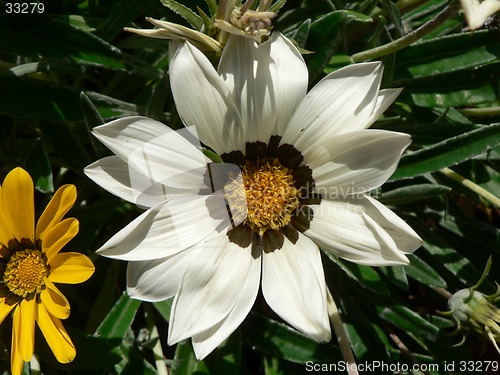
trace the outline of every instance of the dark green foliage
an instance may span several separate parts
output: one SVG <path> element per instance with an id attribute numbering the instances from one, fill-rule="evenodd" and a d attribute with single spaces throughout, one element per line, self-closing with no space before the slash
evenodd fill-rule
<path id="1" fill-rule="evenodd" d="M 44 0 L 44 14 L 5 14 L 6 2 L 0 0 L 0 181 L 14 167 L 23 166 L 35 180 L 38 203 L 46 202 L 51 193 L 66 182 L 78 186 L 78 202 L 69 214 L 80 219 L 80 234 L 67 246 L 67 250 L 84 252 L 95 262 L 96 272 L 89 282 L 64 290 L 72 306 L 71 318 L 64 322 L 77 347 L 78 355 L 72 365 L 58 365 L 40 334 L 36 348 L 43 374 L 89 373 L 157 374 L 152 348 L 159 341 L 171 374 L 304 374 L 307 362 L 337 363 L 343 360 L 335 338 L 329 343 L 317 343 L 283 324 L 267 307 L 257 306 L 238 330 L 204 361 L 197 363 L 189 340 L 170 347 L 165 343 L 172 300 L 148 305 L 125 296 L 125 263 L 97 257 L 95 250 L 142 211 L 102 190 L 84 176 L 83 168 L 109 152 L 90 136 L 91 128 L 112 119 L 129 115 L 147 115 L 176 129 L 181 127 L 168 84 L 168 42 L 146 39 L 123 31 L 123 27 L 151 28 L 144 17 L 162 18 L 191 27 L 173 1 L 159 0 Z M 500 251 L 499 210 L 488 199 L 441 171 L 448 167 L 493 195 L 500 196 L 500 29 L 494 28 L 469 32 L 462 16 L 457 15 L 423 40 L 382 58 L 386 66 L 384 87 L 406 87 L 401 95 L 374 127 L 409 133 L 414 140 L 391 179 L 377 191 L 378 198 L 405 219 L 424 240 L 424 247 L 409 257 L 411 265 L 380 268 L 356 265 L 333 257 L 322 256 L 327 282 L 339 309 L 358 362 L 373 361 L 407 364 L 439 364 L 430 374 L 445 374 L 444 362 L 467 360 L 498 360 L 498 355 L 486 338 L 471 336 L 462 347 L 452 347 L 462 336 L 450 338 L 451 324 L 436 312 L 448 309 L 442 288 L 451 293 L 476 284 L 488 257 L 494 256 L 489 280 L 480 287 L 484 293 L 493 293 L 495 281 L 500 282 Z M 388 43 L 425 23 L 447 5 L 445 0 L 418 1 L 415 6 L 398 9 L 394 1 L 323 1 L 289 0 L 280 11 L 274 27 L 296 41 L 299 47 L 311 53 L 304 56 L 309 68 L 311 86 L 330 72 L 350 63 L 351 55 Z M 211 16 L 215 2 L 181 1 L 195 13 L 184 14 L 196 26 L 202 25 L 196 6 Z M 8 320 L 0 328 L 0 339 L 8 350 L 11 342 Z M 0 371 L 8 369 L 9 357 L 1 346 Z M 142 337 L 156 325 L 159 337 Z"/>

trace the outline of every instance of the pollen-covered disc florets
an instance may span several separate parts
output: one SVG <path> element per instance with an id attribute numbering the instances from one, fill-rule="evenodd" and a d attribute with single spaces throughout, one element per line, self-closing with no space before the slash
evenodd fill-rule
<path id="1" fill-rule="evenodd" d="M 322 198 L 313 192 L 314 184 L 310 168 L 302 164 L 303 157 L 293 146 L 286 144 L 278 146 L 279 137 L 274 137 L 268 145 L 261 142 L 246 143 L 246 155 L 239 151 L 221 155 L 224 161 L 238 165 L 241 172 L 236 176 L 228 176 L 228 181 L 224 186 L 223 190 L 231 216 L 234 228 L 227 233 L 231 241 L 245 247 L 251 243 L 262 244 L 264 251 L 268 252 L 281 248 L 286 237 L 294 244 L 298 238 L 298 231 L 302 232 L 308 229 L 312 217 L 312 212 L 307 205 L 313 203 L 318 203 Z"/>
<path id="2" fill-rule="evenodd" d="M 261 235 L 268 229 L 279 229 L 285 226 L 290 222 L 293 212 L 297 207 L 299 203 L 298 195 L 299 191 L 294 185 L 294 180 L 290 170 L 279 163 L 279 159 L 275 158 L 260 165 L 246 165 L 242 167 L 241 179 L 234 179 L 227 184 L 226 196 L 235 215 L 241 215 L 246 215 L 243 221 Z M 237 220 L 242 219 L 238 216 Z"/>
<path id="3" fill-rule="evenodd" d="M 39 293 L 44 286 L 44 279 L 47 275 L 48 271 L 45 260 L 42 253 L 38 250 L 23 250 L 15 253 L 8 262 L 4 276 L 4 281 L 8 288 L 15 294 L 24 297 L 31 293 Z"/>
<path id="4" fill-rule="evenodd" d="M 4 247 L 2 249 L 2 265 L 0 275 L 0 282 L 3 287 L 1 288 L 0 295 L 5 295 L 7 301 L 13 303 L 17 302 L 21 299 L 31 299 L 45 288 L 45 279 L 49 274 L 49 270 L 45 256 L 39 248 L 36 248 L 30 240 L 24 239 L 20 243 L 15 240 L 11 240 L 9 244 L 14 244 L 11 249 Z"/>

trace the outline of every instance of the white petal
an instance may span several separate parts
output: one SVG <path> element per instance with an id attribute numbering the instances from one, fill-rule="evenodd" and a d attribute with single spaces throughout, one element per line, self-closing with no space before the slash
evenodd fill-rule
<path id="1" fill-rule="evenodd" d="M 272 82 L 274 86 L 274 94 L 276 102 L 277 120 L 276 128 L 274 134 L 282 135 L 289 123 L 290 119 L 300 103 L 304 98 L 307 92 L 308 80 L 308 72 L 307 67 L 300 53 L 290 41 L 280 33 L 274 31 L 270 40 L 261 46 L 270 46 L 270 55 L 276 68 L 272 72 Z"/>
<path id="2" fill-rule="evenodd" d="M 366 128 L 370 127 L 389 107 L 395 100 L 399 95 L 402 92 L 403 88 L 396 88 L 394 89 L 384 89 L 379 91 L 376 104 L 373 112 L 369 119 L 367 125 L 366 123 Z"/>
<path id="3" fill-rule="evenodd" d="M 96 183 L 109 192 L 118 197 L 143 207 L 149 208 L 157 205 L 166 200 L 165 190 L 165 186 L 158 183 L 146 177 L 125 162 L 117 156 L 111 156 L 99 160 L 83 169 L 85 174 Z M 136 183 L 136 188 L 132 188 L 131 177 L 132 173 L 136 180 L 143 178 L 140 190 L 136 189 L 139 184 Z M 131 173 L 132 169 L 136 172 Z"/>
<path id="4" fill-rule="evenodd" d="M 330 201 L 324 198 L 320 205 L 311 205 L 314 215 L 310 223 L 310 228 L 304 233 L 315 241 L 322 249 L 340 257 L 359 264 L 375 266 L 402 264 L 409 264 L 403 252 L 398 249 L 393 239 L 365 213 L 364 199 L 349 198 L 353 203 L 345 201 Z"/>
<path id="5" fill-rule="evenodd" d="M 232 100 L 230 91 L 226 87 L 206 56 L 189 43 L 184 43 L 179 46 L 170 63 L 169 71 L 171 87 L 177 109 L 184 124 L 189 127 L 194 126 L 201 141 L 212 148 L 219 154 L 236 150 L 242 150 L 244 145 L 243 130 L 240 116 Z"/>
<path id="6" fill-rule="evenodd" d="M 250 39 L 232 36 L 225 47 L 221 59 L 218 70 L 226 85 L 233 94 L 234 101 L 241 115 L 246 134 L 245 140 L 251 142 L 260 140 L 267 143 L 271 135 L 280 134 L 298 105 L 305 95 L 307 88 L 308 73 L 307 68 L 299 52 L 285 37 L 275 32 L 268 42 L 258 45 Z"/>
<path id="7" fill-rule="evenodd" d="M 136 171 L 159 183 L 169 186 L 185 189 L 198 190 L 206 187 L 203 180 L 206 172 L 206 164 L 208 160 L 199 149 L 199 142 L 192 137 L 191 141 L 186 138 L 190 135 L 186 130 L 174 131 L 162 123 L 143 117 L 126 117 L 92 129 L 93 134 L 119 157 L 133 167 L 129 172 L 132 189 L 138 190 L 148 188 L 150 186 L 142 186 L 145 176 L 137 175 Z M 190 142 L 198 142 L 196 146 Z"/>
<path id="8" fill-rule="evenodd" d="M 190 247 L 204 239 L 211 234 L 220 226 L 229 225 L 229 218 L 224 201 L 221 197 L 213 196 L 172 196 L 168 201 L 161 205 L 147 211 L 133 221 L 104 244 L 97 252 L 101 255 L 112 258 L 135 261 L 156 259 L 168 257 Z"/>
<path id="9" fill-rule="evenodd" d="M 240 296 L 226 318 L 216 325 L 208 330 L 193 336 L 192 342 L 197 360 L 201 360 L 209 354 L 227 338 L 231 335 L 247 316 L 253 305 L 257 296 L 260 284 L 260 264 L 257 266 L 253 266 L 246 277 L 245 284 L 242 288 Z"/>
<path id="10" fill-rule="evenodd" d="M 199 335 L 214 327 L 228 316 L 235 307 L 243 294 L 252 295 L 247 288 L 254 290 L 255 286 L 246 283 L 258 283 L 258 274 L 260 270 L 260 258 L 254 258 L 251 253 L 251 246 L 244 248 L 229 242 L 226 234 L 222 234 L 202 244 L 196 245 L 196 254 L 184 275 L 179 289 L 173 302 L 168 337 L 169 345 L 192 336 Z M 224 330 L 223 335 L 228 335 L 234 326 L 231 322 Z M 239 309 L 238 316 L 231 318 L 238 320 L 243 312 Z"/>
<path id="11" fill-rule="evenodd" d="M 152 302 L 165 300 L 174 296 L 178 289 L 184 273 L 192 260 L 193 253 L 192 249 L 188 249 L 172 256 L 167 258 L 158 259 L 145 261 L 129 262 L 127 269 L 127 292 L 129 296 L 135 299 Z"/>
<path id="12" fill-rule="evenodd" d="M 364 193 L 382 185 L 394 172 L 403 152 L 411 142 L 411 138 L 408 134 L 379 130 L 363 130 L 334 137 L 335 141 L 328 144 L 327 139 L 317 144 L 316 149 L 312 152 L 304 154 L 306 164 L 310 166 L 312 170 L 317 192 L 325 195 L 332 199 L 349 195 Z"/>
<path id="13" fill-rule="evenodd" d="M 500 0 L 486 0 L 481 2 L 481 3 L 477 0 L 461 0 L 461 4 L 464 11 L 465 17 L 469 26 L 471 30 L 474 30 L 481 27 L 489 16 L 500 10 Z"/>
<path id="14" fill-rule="evenodd" d="M 366 196 L 366 200 L 363 201 L 363 205 L 365 209 L 365 214 L 368 216 L 381 226 L 391 237 L 395 242 L 399 250 L 403 251 L 405 253 L 412 253 L 422 245 L 423 241 L 415 231 L 403 220 L 379 201 L 368 196 Z"/>
<path id="15" fill-rule="evenodd" d="M 282 248 L 269 253 L 263 254 L 262 279 L 262 289 L 264 297 L 271 308 L 283 319 L 298 330 L 318 341 L 327 341 L 331 337 L 326 300 L 326 287 L 319 249 L 310 239 L 300 234 L 299 239 L 295 245 L 285 238 L 285 242 Z"/>
<path id="16" fill-rule="evenodd" d="M 284 133 L 282 143 L 288 143 L 293 145 L 302 152 L 306 152 L 309 148 L 313 148 L 319 139 L 335 134 L 341 134 L 366 128 L 367 123 L 375 107 L 384 66 L 379 62 L 373 62 L 350 65 L 328 75 L 315 85 L 300 104 Z"/>

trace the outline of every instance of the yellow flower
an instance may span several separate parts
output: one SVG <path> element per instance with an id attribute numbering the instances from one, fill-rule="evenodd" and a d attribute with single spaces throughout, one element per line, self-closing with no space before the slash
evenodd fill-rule
<path id="1" fill-rule="evenodd" d="M 20 374 L 24 363 L 31 360 L 34 349 L 35 320 L 58 361 L 62 363 L 72 362 L 76 354 L 75 347 L 60 320 L 69 317 L 70 307 L 67 299 L 53 283 L 77 284 L 86 280 L 94 273 L 94 267 L 89 258 L 82 254 L 73 252 L 58 253 L 78 232 L 79 224 L 77 219 L 73 218 L 62 219 L 76 201 L 76 189 L 74 185 L 65 185 L 59 188 L 40 217 L 35 228 L 34 189 L 32 180 L 28 173 L 21 168 L 15 168 L 6 177 L 0 189 L 0 324 L 12 312 L 13 321 L 11 355 L 11 371 L 13 375 Z"/>

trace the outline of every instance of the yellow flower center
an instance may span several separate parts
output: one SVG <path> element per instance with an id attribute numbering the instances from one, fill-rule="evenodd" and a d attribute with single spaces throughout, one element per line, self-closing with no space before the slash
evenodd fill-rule
<path id="1" fill-rule="evenodd" d="M 293 212 L 299 205 L 298 190 L 294 185 L 294 179 L 289 169 L 280 164 L 279 160 L 275 159 L 262 165 L 252 166 L 242 166 L 241 178 L 231 180 L 224 189 L 234 220 L 238 223 L 244 222 L 255 230 L 261 235 L 268 229 L 279 229 L 285 226 L 290 222 Z"/>
<path id="2" fill-rule="evenodd" d="M 29 294 L 41 292 L 45 285 L 44 283 L 44 279 L 48 274 L 48 268 L 44 257 L 41 251 L 37 250 L 26 249 L 14 252 L 7 264 L 4 274 L 3 280 L 5 284 L 11 292 L 24 298 Z"/>

